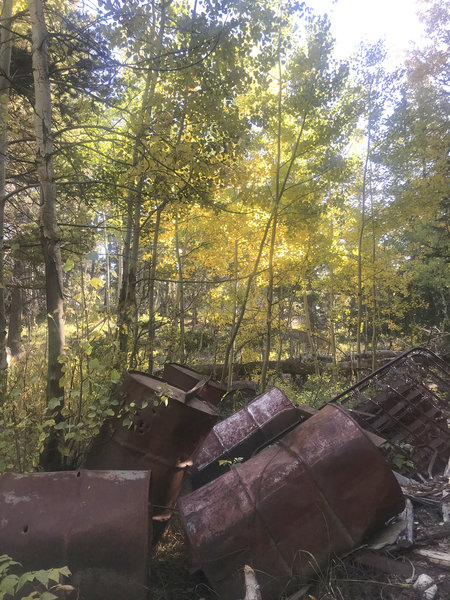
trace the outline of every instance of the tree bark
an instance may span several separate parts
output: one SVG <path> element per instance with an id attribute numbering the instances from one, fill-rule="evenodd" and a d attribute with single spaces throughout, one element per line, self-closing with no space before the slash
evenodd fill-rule
<path id="1" fill-rule="evenodd" d="M 142 192 L 147 174 L 144 170 L 139 176 L 136 190 L 129 195 L 127 209 L 127 226 L 123 254 L 123 273 L 118 305 L 118 332 L 120 355 L 120 366 L 126 366 L 128 361 L 128 349 L 130 332 L 133 321 L 137 318 L 136 301 L 136 278 L 140 239 L 140 223 L 142 204 Z M 138 117 L 139 123 L 133 150 L 132 167 L 136 168 L 139 164 L 141 147 L 143 143 L 146 130 L 146 118 L 151 111 L 158 75 L 158 68 L 160 59 L 156 59 L 153 70 L 148 71 L 144 92 Z M 161 4 L 161 12 L 158 36 L 154 53 L 157 58 L 161 56 L 166 25 L 166 9 L 170 2 Z"/>
<path id="2" fill-rule="evenodd" d="M 153 239 L 149 278 L 149 326 L 147 348 L 148 346 L 148 373 L 153 375 L 154 365 L 154 346 L 156 329 L 155 325 L 155 287 L 156 265 L 157 259 L 158 241 L 160 229 L 161 215 L 163 205 L 156 210 L 155 229 Z"/>
<path id="3" fill-rule="evenodd" d="M 5 396 L 7 384 L 6 325 L 4 266 L 4 218 L 6 198 L 6 160 L 8 147 L 7 126 L 7 121 L 9 102 L 9 85 L 12 39 L 12 31 L 11 33 L 13 0 L 4 0 L 1 14 L 0 47 L 0 404 Z"/>
<path id="4" fill-rule="evenodd" d="M 24 274 L 24 266 L 21 260 L 16 258 L 14 262 L 13 273 L 13 282 L 11 288 L 11 302 L 7 342 L 8 347 L 10 348 L 11 356 L 15 356 L 20 352 L 23 309 L 23 298 L 24 292 L 21 286 L 22 278 Z"/>
<path id="5" fill-rule="evenodd" d="M 230 358 L 239 329 L 244 317 L 253 281 L 257 274 L 262 255 L 263 250 L 271 224 L 272 218 L 272 214 L 267 222 L 259 247 L 258 254 L 255 261 L 252 272 L 248 278 L 244 298 L 237 318 L 231 331 L 229 340 L 225 350 L 225 357 L 222 370 L 221 381 L 225 382 L 227 378 Z"/>
<path id="6" fill-rule="evenodd" d="M 357 294 L 358 298 L 357 319 L 356 345 L 357 349 L 357 355 L 361 356 L 361 340 L 362 334 L 361 330 L 363 318 L 363 296 L 362 273 L 362 265 L 363 245 L 366 211 L 367 181 L 371 150 L 372 122 L 372 88 L 373 80 L 370 81 L 368 93 L 368 122 L 367 141 L 366 154 L 364 166 L 362 190 L 361 203 L 361 218 L 358 247 L 358 290 Z M 362 366 L 358 358 L 357 366 L 359 370 Z"/>
<path id="7" fill-rule="evenodd" d="M 63 351 L 65 340 L 64 322 L 63 277 L 60 244 L 57 223 L 57 199 L 53 159 L 52 112 L 50 85 L 48 70 L 47 44 L 48 34 L 45 22 L 42 0 L 30 0 L 29 4 L 32 33 L 32 60 L 35 97 L 34 119 L 36 140 L 36 163 L 41 195 L 40 218 L 40 233 L 45 265 L 45 281 L 47 312 L 48 340 L 47 402 L 58 397 L 61 404 L 51 412 L 56 423 L 62 419 L 61 410 L 64 399 L 64 388 L 60 383 L 62 376 L 62 365 L 58 360 Z M 43 468 L 61 468 L 61 456 L 58 449 L 59 435 L 53 429 L 41 457 L 40 463 Z"/>
<path id="8" fill-rule="evenodd" d="M 185 312 L 184 289 L 184 268 L 181 253 L 179 234 L 179 229 L 178 212 L 175 215 L 175 244 L 176 258 L 178 270 L 178 280 L 179 282 L 177 290 L 177 299 L 178 301 L 177 306 L 179 314 L 179 360 L 183 363 L 185 359 Z"/>

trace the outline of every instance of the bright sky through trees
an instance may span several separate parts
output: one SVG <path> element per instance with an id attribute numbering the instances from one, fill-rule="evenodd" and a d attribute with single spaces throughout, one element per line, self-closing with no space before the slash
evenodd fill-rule
<path id="1" fill-rule="evenodd" d="M 390 61 L 395 62 L 401 59 L 403 52 L 411 45 L 411 41 L 418 43 L 423 35 L 423 26 L 417 14 L 421 4 L 419 0 L 315 0 L 311 4 L 317 13 L 328 13 L 332 24 L 332 31 L 337 40 L 337 52 L 344 57 L 351 53 L 358 45 L 361 40 L 370 42 L 374 42 L 380 39 L 385 39 Z"/>

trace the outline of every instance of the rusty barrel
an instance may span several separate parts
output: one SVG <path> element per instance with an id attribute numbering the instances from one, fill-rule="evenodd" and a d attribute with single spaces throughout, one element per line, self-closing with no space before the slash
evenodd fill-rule
<path id="1" fill-rule="evenodd" d="M 103 471 L 91 472 L 82 470 L 71 472 L 20 474 L 6 474 L 0 477 L 0 554 L 7 554 L 20 562 L 26 571 L 68 566 L 73 574 L 71 583 L 79 589 L 78 598 L 85 600 L 145 600 L 147 595 L 148 557 L 151 522 L 149 515 L 149 499 L 150 471 Z"/>
<path id="2" fill-rule="evenodd" d="M 401 490 L 382 455 L 352 418 L 341 408 L 330 405 L 246 462 L 236 466 L 220 477 L 179 500 L 179 510 L 192 553 L 220 597 L 227 598 L 242 597 L 243 583 L 242 569 L 245 564 L 251 565 L 257 574 L 264 600 L 275 600 L 295 581 L 307 579 L 320 571 L 330 557 L 344 553 L 359 545 L 364 537 L 384 524 L 386 520 L 402 510 L 404 503 Z"/>
<path id="3" fill-rule="evenodd" d="M 227 391 L 227 387 L 214 381 L 209 377 L 204 375 L 189 367 L 176 363 L 166 363 L 164 366 L 162 379 L 168 383 L 188 392 L 195 388 L 197 397 L 214 405 L 218 404 Z"/>
<path id="4" fill-rule="evenodd" d="M 107 420 L 89 450 L 84 465 L 87 469 L 113 469 L 152 470 L 152 479 L 150 497 L 154 510 L 153 519 L 161 521 L 167 520 L 171 514 L 171 508 L 175 505 L 187 467 L 191 465 L 194 458 L 205 438 L 217 420 L 216 410 L 209 404 L 158 378 L 132 371 L 125 376 L 120 389 L 121 405 L 117 415 Z"/>
<path id="5" fill-rule="evenodd" d="M 275 440 L 281 435 L 294 426 L 304 420 L 304 416 L 295 407 L 283 391 L 275 387 L 259 396 L 245 407 L 215 426 L 206 439 L 194 463 L 194 468 L 190 478 L 193 489 L 197 489 L 223 474 L 235 460 L 241 461 L 249 459 L 253 454 Z"/>

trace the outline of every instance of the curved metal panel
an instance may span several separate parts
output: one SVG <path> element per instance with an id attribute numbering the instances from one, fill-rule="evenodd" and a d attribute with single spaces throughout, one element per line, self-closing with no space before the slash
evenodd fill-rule
<path id="1" fill-rule="evenodd" d="M 295 407 L 283 391 L 275 387 L 258 397 L 245 407 L 216 425 L 206 439 L 194 463 L 194 469 L 190 477 L 191 485 L 195 489 L 209 482 L 223 474 L 227 467 L 219 465 L 219 461 L 226 460 L 232 462 L 236 459 L 246 460 L 259 450 L 271 443 L 288 430 L 305 419 L 304 415 Z"/>
<path id="2" fill-rule="evenodd" d="M 156 520 L 167 520 L 179 494 L 185 472 L 191 464 L 203 441 L 217 420 L 216 410 L 209 404 L 195 397 L 189 398 L 184 391 L 168 384 L 160 379 L 136 372 L 130 372 L 125 377 L 120 390 L 123 401 L 117 416 L 107 420 L 92 445 L 83 466 L 90 469 L 143 469 L 152 471 L 152 482 L 150 496 Z M 122 423 L 127 414 L 131 422 L 129 428 Z"/>
<path id="3" fill-rule="evenodd" d="M 0 477 L 0 554 L 8 554 L 21 563 L 25 570 L 45 569 L 67 565 L 73 573 L 72 583 L 79 588 L 79 597 L 85 600 L 124 600 L 144 600 L 147 596 L 148 556 L 151 525 L 149 518 L 149 498 L 150 472 L 138 471 L 91 472 L 82 470 L 72 472 L 17 474 L 9 473 Z"/>

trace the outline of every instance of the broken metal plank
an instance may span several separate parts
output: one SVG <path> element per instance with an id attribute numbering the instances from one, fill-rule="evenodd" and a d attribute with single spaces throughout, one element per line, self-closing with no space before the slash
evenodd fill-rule
<path id="1" fill-rule="evenodd" d="M 196 396 L 214 405 L 218 404 L 227 391 L 226 386 L 220 384 L 187 366 L 175 363 L 166 363 L 164 367 L 162 379 L 168 383 L 188 392 L 194 388 L 198 383 L 199 387 Z"/>

